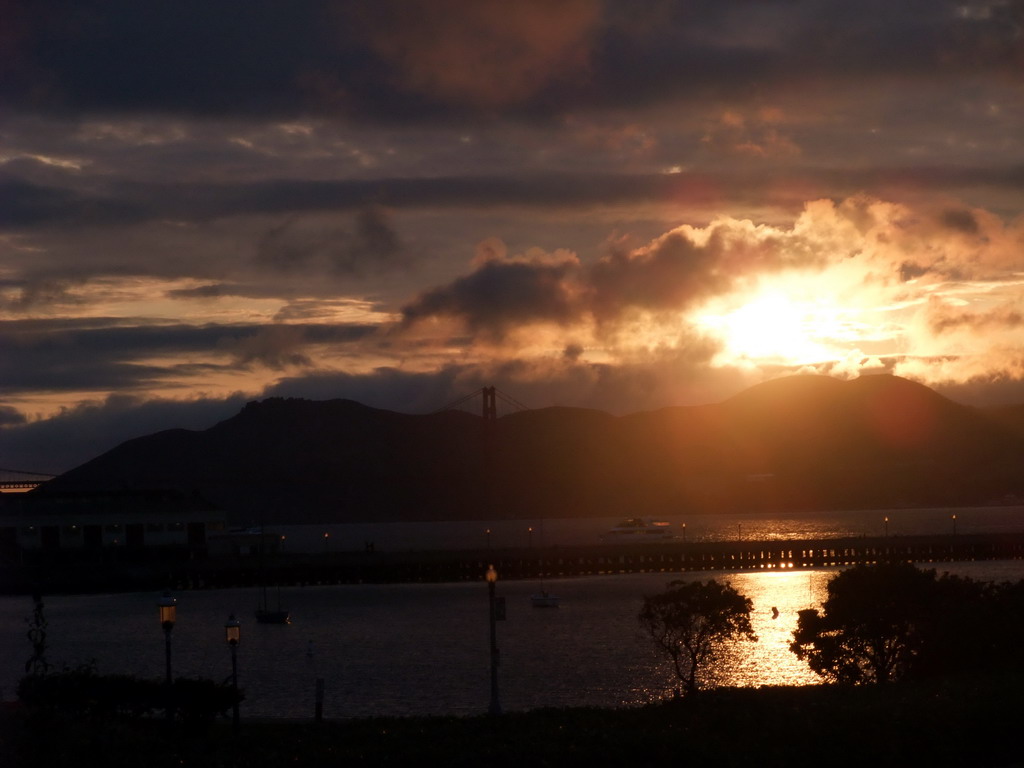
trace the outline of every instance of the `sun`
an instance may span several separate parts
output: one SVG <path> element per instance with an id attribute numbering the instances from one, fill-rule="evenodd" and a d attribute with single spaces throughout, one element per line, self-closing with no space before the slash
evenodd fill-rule
<path id="1" fill-rule="evenodd" d="M 729 302 L 723 301 L 720 306 L 708 307 L 706 312 L 697 317 L 697 323 L 705 332 L 719 340 L 722 345 L 718 362 L 737 362 L 746 361 L 794 365 L 814 363 L 836 358 L 840 354 L 833 344 L 827 343 L 838 336 L 840 323 L 839 310 L 827 301 L 795 297 L 774 291 L 763 291 L 743 301 L 735 297 Z"/>

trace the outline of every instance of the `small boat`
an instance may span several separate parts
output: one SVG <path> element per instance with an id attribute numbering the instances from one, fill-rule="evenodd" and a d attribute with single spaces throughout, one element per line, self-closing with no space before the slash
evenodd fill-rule
<path id="1" fill-rule="evenodd" d="M 550 594 L 546 589 L 542 589 L 541 592 L 531 595 L 531 603 L 533 607 L 542 608 L 555 608 L 560 606 L 560 598 L 556 595 Z"/>
<path id="2" fill-rule="evenodd" d="M 662 541 L 672 538 L 670 522 L 656 520 L 649 518 L 627 518 L 608 531 L 605 538 L 612 541 L 625 542 Z"/>
<path id="3" fill-rule="evenodd" d="M 290 624 L 290 613 L 286 610 L 276 610 L 264 608 L 257 608 L 255 612 L 255 616 L 257 623 L 266 624 Z"/>
<path id="4" fill-rule="evenodd" d="M 264 570 L 265 535 L 262 523 L 260 529 L 259 562 L 259 570 L 262 592 L 261 601 L 254 613 L 257 623 L 285 625 L 290 623 L 290 612 L 280 607 L 280 585 L 277 589 L 277 607 L 272 609 L 268 601 L 266 580 Z"/>
<path id="5" fill-rule="evenodd" d="M 289 611 L 281 608 L 280 603 L 280 593 L 278 589 L 278 604 L 276 608 L 271 608 L 267 599 L 267 591 L 265 586 L 263 590 L 261 604 L 256 608 L 254 616 L 258 624 L 290 624 L 290 615 Z"/>
<path id="6" fill-rule="evenodd" d="M 557 595 L 553 595 L 548 592 L 544 581 L 542 579 L 539 592 L 532 595 L 530 599 L 533 607 L 538 608 L 557 608 L 560 604 L 560 599 Z M 544 521 L 541 519 L 540 534 L 542 548 L 544 541 Z"/>

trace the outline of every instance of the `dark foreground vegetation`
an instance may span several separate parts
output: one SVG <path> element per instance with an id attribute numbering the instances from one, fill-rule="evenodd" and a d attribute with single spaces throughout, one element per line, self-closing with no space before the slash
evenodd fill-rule
<path id="1" fill-rule="evenodd" d="M 504 714 L 498 717 L 373 719 L 338 722 L 245 722 L 236 736 L 228 719 L 169 726 L 160 718 L 128 719 L 112 715 L 77 716 L 22 707 L 0 714 L 0 755 L 5 768 L 73 768 L 98 764 L 107 768 L 341 766 L 430 765 L 487 767 L 584 765 L 813 766 L 914 765 L 1006 766 L 1024 764 L 1024 753 L 1019 734 L 1020 698 L 1018 677 L 998 676 L 883 686 L 728 689 L 708 691 L 695 698 L 625 710 L 566 709 Z"/>

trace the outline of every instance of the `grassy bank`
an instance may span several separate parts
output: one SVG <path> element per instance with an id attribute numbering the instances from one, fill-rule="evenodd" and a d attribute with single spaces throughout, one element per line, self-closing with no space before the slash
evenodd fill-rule
<path id="1" fill-rule="evenodd" d="M 374 719 L 331 722 L 244 721 L 236 737 L 227 721 L 169 729 L 160 720 L 86 720 L 21 710 L 6 711 L 0 717 L 0 762 L 7 768 L 75 768 L 93 764 L 113 768 L 215 767 L 440 765 L 473 767 L 586 765 L 845 766 L 872 764 L 995 766 L 1024 765 L 1024 749 L 1018 732 L 1022 707 L 1018 679 L 1000 678 L 872 688 L 822 687 L 718 690 L 702 693 L 697 699 L 623 710 L 567 709 L 511 713 L 499 717 Z"/>

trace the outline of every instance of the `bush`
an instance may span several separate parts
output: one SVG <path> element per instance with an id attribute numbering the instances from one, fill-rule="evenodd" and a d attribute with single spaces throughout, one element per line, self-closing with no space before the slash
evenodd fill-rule
<path id="1" fill-rule="evenodd" d="M 140 679 L 125 675 L 98 675 L 90 665 L 54 673 L 28 675 L 20 681 L 17 691 L 19 699 L 28 706 L 39 709 L 66 713 L 81 717 L 110 716 L 136 718 L 164 710 L 167 704 L 166 685 L 160 681 Z M 172 683 L 171 702 L 177 717 L 187 722 L 209 721 L 219 714 L 225 714 L 236 702 L 236 693 L 232 686 L 204 679 L 191 679 L 179 678 Z M 237 700 L 241 701 L 245 697 L 239 690 Z"/>

